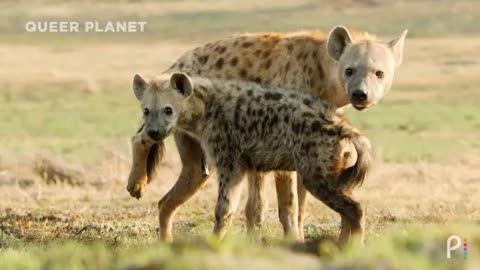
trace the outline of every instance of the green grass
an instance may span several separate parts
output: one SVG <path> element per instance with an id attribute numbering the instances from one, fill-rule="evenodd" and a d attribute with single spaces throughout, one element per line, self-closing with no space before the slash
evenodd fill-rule
<path id="1" fill-rule="evenodd" d="M 128 142 L 128 138 L 135 133 L 141 120 L 141 114 L 137 102 L 128 86 L 100 83 L 100 90 L 94 93 L 84 91 L 80 82 L 57 84 L 39 84 L 18 89 L 8 89 L 0 99 L 0 140 L 4 143 L 6 153 L 24 153 L 32 151 L 32 145 L 36 145 L 34 151 L 48 151 L 76 161 L 95 161 L 102 158 L 105 149 L 120 144 L 123 148 Z M 421 100 L 399 101 L 388 97 L 382 104 L 363 112 L 357 112 L 352 109 L 348 109 L 347 117 L 370 138 L 375 146 L 378 158 L 391 161 L 441 160 L 445 155 L 460 153 L 466 149 L 478 149 L 480 146 L 475 138 L 479 135 L 480 121 L 480 108 L 473 102 L 454 102 L 443 100 Z"/>
<path id="2" fill-rule="evenodd" d="M 45 244 L 31 244 L 24 246 L 18 243 L 9 247 L 4 247 L 0 253 L 0 269 L 64 269 L 67 264 L 70 269 L 126 269 L 131 266 L 135 269 L 243 269 L 247 268 L 258 269 L 291 269 L 292 263 L 302 269 L 329 269 L 335 266 L 339 269 L 376 269 L 382 266 L 387 269 L 474 269 L 480 265 L 478 261 L 480 249 L 480 235 L 475 226 L 465 226 L 450 225 L 447 231 L 444 226 L 441 230 L 436 226 L 425 225 L 402 228 L 398 227 L 378 235 L 364 247 L 353 246 L 341 251 L 332 243 L 327 240 L 309 243 L 307 250 L 297 244 L 285 242 L 255 245 L 243 238 L 230 237 L 221 243 L 212 238 L 175 242 L 172 246 L 156 242 L 145 244 L 119 241 L 112 244 L 102 242 L 66 241 L 56 241 Z M 470 244 L 467 261 L 463 259 L 462 251 L 453 251 L 451 260 L 446 258 L 446 240 L 451 234 L 466 236 Z M 318 256 L 320 260 L 302 255 L 304 251 Z M 0 243 L 12 241 L 0 234 Z"/>
<path id="3" fill-rule="evenodd" d="M 10 153 L 24 153 L 31 152 L 33 144 L 37 150 L 50 151 L 68 158 L 87 159 L 94 157 L 101 158 L 101 145 L 107 146 L 117 143 L 124 144 L 128 143 L 128 138 L 135 133 L 141 120 L 141 113 L 133 95 L 127 87 L 117 89 L 111 87 L 100 93 L 87 93 L 79 89 L 79 84 L 74 82 L 60 85 L 51 84 L 30 86 L 31 89 L 12 89 L 0 99 L 0 137 Z"/>
<path id="4" fill-rule="evenodd" d="M 438 160 L 447 155 L 458 154 L 467 149 L 478 149 L 480 145 L 476 139 L 479 135 L 480 121 L 480 109 L 476 104 L 467 102 L 457 103 L 437 101 L 412 101 L 406 102 L 384 102 L 376 108 L 372 108 L 361 113 L 349 111 L 348 118 L 366 134 L 371 140 L 381 158 L 388 161 L 403 161 Z"/>

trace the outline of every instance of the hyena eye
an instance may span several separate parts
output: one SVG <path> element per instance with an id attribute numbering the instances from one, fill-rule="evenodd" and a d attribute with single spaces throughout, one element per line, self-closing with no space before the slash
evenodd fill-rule
<path id="1" fill-rule="evenodd" d="M 171 115 L 173 112 L 172 108 L 170 107 L 165 107 L 164 109 L 164 113 L 167 115 Z"/>
<path id="2" fill-rule="evenodd" d="M 345 71 L 345 75 L 348 77 L 352 76 L 354 72 L 354 69 L 352 68 L 346 68 Z"/>
<path id="3" fill-rule="evenodd" d="M 384 76 L 384 72 L 382 71 L 376 71 L 376 73 L 375 73 L 377 77 L 377 78 L 382 79 Z"/>
<path id="4" fill-rule="evenodd" d="M 144 116 L 150 115 L 149 114 L 150 112 L 148 108 L 144 108 L 143 112 Z"/>

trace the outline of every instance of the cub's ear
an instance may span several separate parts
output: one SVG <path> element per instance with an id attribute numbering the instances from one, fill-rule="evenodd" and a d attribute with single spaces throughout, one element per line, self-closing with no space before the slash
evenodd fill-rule
<path id="1" fill-rule="evenodd" d="M 170 79 L 170 81 L 171 87 L 175 89 L 181 94 L 185 97 L 189 97 L 193 92 L 193 83 L 191 79 L 187 74 L 180 72 L 175 72 L 177 73 L 173 73 Z"/>
<path id="2" fill-rule="evenodd" d="M 142 100 L 145 91 L 148 87 L 148 84 L 143 77 L 139 74 L 135 74 L 134 78 L 133 79 L 133 91 L 137 99 L 140 101 Z"/>
<path id="3" fill-rule="evenodd" d="M 339 25 L 338 25 L 330 32 L 327 43 L 327 51 L 329 56 L 334 59 L 338 61 L 343 53 L 346 46 L 353 42 L 349 32 L 346 27 Z"/>
<path id="4" fill-rule="evenodd" d="M 404 43 L 408 30 L 405 30 L 399 37 L 395 39 L 388 42 L 388 45 L 392 51 L 394 56 L 395 62 L 396 67 L 400 66 L 403 60 L 403 51 Z"/>

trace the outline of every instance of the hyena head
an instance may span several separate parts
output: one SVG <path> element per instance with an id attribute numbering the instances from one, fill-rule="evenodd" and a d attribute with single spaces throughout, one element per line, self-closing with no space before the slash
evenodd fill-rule
<path id="1" fill-rule="evenodd" d="M 388 91 L 391 87 L 395 71 L 399 67 L 402 62 L 404 41 L 407 33 L 406 29 L 398 38 L 386 43 L 376 41 L 368 38 L 357 41 L 353 40 L 348 30 L 342 26 L 337 26 L 330 33 L 327 44 L 327 49 L 329 56 L 338 62 L 338 76 L 342 85 L 345 90 L 351 104 L 358 110 L 362 110 L 376 104 Z"/>
<path id="2" fill-rule="evenodd" d="M 133 79 L 133 90 L 136 97 L 141 103 L 145 125 L 144 130 L 153 141 L 158 141 L 162 140 L 172 133 L 173 129 L 176 127 L 179 116 L 183 109 L 184 101 L 193 93 L 193 85 L 191 80 L 185 73 L 175 73 L 168 77 L 161 77 L 147 82 L 141 75 L 136 74 Z"/>

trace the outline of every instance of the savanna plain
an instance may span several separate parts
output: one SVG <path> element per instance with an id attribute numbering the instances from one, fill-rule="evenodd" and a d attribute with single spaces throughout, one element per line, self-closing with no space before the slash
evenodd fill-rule
<path id="1" fill-rule="evenodd" d="M 480 268 L 480 119 L 480 31 L 478 27 L 479 3 L 474 0 L 444 1 L 343 0 L 339 1 L 209 1 L 62 1 L 58 0 L 20 1 L 0 1 L 0 269 L 246 269 L 474 269 Z M 340 217 L 314 198 L 309 197 L 305 230 L 306 244 L 284 241 L 277 210 L 273 178 L 269 177 L 268 207 L 260 241 L 252 241 L 246 234 L 243 209 L 246 192 L 227 239 L 219 241 L 211 236 L 217 184 L 214 174 L 199 192 L 179 209 L 174 220 L 174 244 L 165 244 L 158 240 L 157 201 L 174 185 L 181 166 L 172 137 L 167 142 L 167 155 L 142 200 L 132 199 L 125 188 L 131 162 L 130 139 L 141 123 L 141 111 L 131 89 L 131 80 L 136 72 L 150 77 L 167 69 L 185 50 L 236 33 L 266 31 L 329 30 L 338 24 L 364 30 L 386 39 L 395 37 L 408 28 L 404 59 L 391 90 L 379 105 L 361 112 L 346 108 L 346 116 L 371 139 L 375 154 L 374 171 L 355 193 L 366 209 L 366 247 L 351 246 L 340 250 L 331 240 L 339 234 Z M 98 21 L 147 21 L 145 33 L 27 33 L 24 22 L 45 20 Z M 468 257 L 464 258 L 462 249 L 453 252 L 452 259 L 446 259 L 446 240 L 452 234 L 468 239 Z"/>

